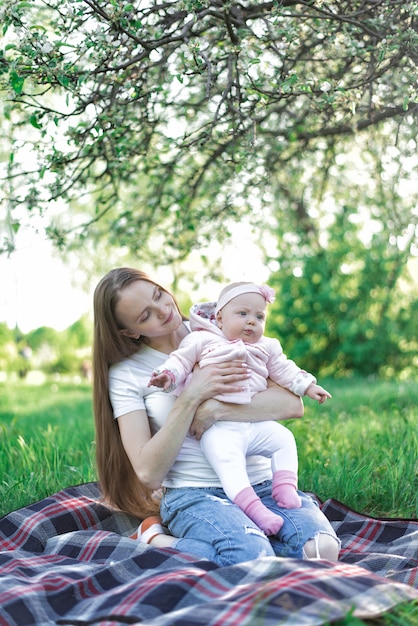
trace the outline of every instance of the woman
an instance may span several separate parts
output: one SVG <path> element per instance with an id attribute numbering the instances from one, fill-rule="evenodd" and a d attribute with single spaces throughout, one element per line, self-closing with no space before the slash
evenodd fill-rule
<path id="1" fill-rule="evenodd" d="M 247 471 L 254 489 L 265 505 L 282 516 L 285 521 L 277 536 L 268 538 L 241 510 L 227 499 L 214 472 L 205 459 L 197 440 L 216 420 L 255 421 L 301 417 L 303 410 L 300 399 L 280 387 L 272 387 L 254 397 L 250 405 L 227 405 L 211 399 L 215 394 L 240 392 L 249 374 L 244 363 L 234 362 L 212 365 L 195 371 L 189 384 L 177 399 L 147 385 L 151 374 L 180 343 L 190 330 L 173 296 L 143 272 L 128 268 L 111 270 L 100 282 L 94 294 L 94 405 L 98 471 L 104 495 L 113 506 L 143 518 L 158 512 L 158 503 L 152 496 L 162 485 L 161 515 L 172 536 L 160 534 L 151 541 L 156 547 L 169 546 L 226 565 L 273 555 L 301 558 L 323 558 L 337 560 L 340 543 L 330 525 L 311 498 L 300 492 L 302 508 L 281 510 L 271 496 L 271 470 L 269 458 L 251 457 L 247 458 Z"/>

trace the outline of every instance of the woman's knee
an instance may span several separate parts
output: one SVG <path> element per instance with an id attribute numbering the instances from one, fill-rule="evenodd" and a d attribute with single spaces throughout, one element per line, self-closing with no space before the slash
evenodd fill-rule
<path id="1" fill-rule="evenodd" d="M 213 544 L 218 554 L 216 561 L 220 564 L 225 566 L 255 560 L 262 557 L 269 556 L 276 556 L 270 542 L 264 533 L 257 528 L 247 525 L 245 528 L 245 534 L 239 541 L 237 537 L 232 541 L 225 541 L 221 539 Z"/>
<path id="2" fill-rule="evenodd" d="M 337 561 L 340 549 L 340 542 L 338 538 L 328 533 L 320 532 L 305 543 L 303 551 L 304 558 L 309 559 L 322 559 L 332 561 Z"/>

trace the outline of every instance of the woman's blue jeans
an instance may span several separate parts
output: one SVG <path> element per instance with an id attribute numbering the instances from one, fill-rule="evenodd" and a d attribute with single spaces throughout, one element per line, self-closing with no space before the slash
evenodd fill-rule
<path id="1" fill-rule="evenodd" d="M 257 494 L 268 508 L 284 518 L 284 523 L 277 536 L 267 537 L 245 514 L 241 509 L 230 501 L 220 487 L 196 488 L 192 487 L 164 489 L 161 504 L 161 512 L 163 523 L 178 540 L 173 546 L 178 550 L 211 560 L 223 566 L 248 561 L 264 556 L 273 556 L 303 558 L 303 548 L 306 542 L 321 533 L 337 537 L 329 522 L 312 498 L 302 492 L 298 492 L 302 501 L 302 507 L 298 509 L 284 509 L 278 506 L 271 494 L 271 480 L 253 486 Z"/>

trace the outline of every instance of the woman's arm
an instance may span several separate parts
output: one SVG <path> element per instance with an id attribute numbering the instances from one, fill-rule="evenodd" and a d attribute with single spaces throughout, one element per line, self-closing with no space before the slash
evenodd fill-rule
<path id="1" fill-rule="evenodd" d="M 300 397 L 271 382 L 266 390 L 258 393 L 253 396 L 250 404 L 231 404 L 212 399 L 206 401 L 200 405 L 196 412 L 189 431 L 192 436 L 199 440 L 204 432 L 216 421 L 231 421 L 254 422 L 272 420 L 276 421 L 288 419 L 301 418 L 304 412 L 303 402 Z"/>
<path id="2" fill-rule="evenodd" d="M 152 489 L 158 489 L 162 481 L 172 466 L 180 450 L 184 440 L 188 432 L 196 411 L 202 402 L 220 393 L 229 393 L 243 390 L 240 382 L 248 378 L 247 370 L 240 362 L 232 364 L 218 364 L 201 369 L 197 368 L 192 377 L 190 382 L 175 402 L 163 426 L 152 436 L 147 415 L 145 410 L 133 411 L 119 417 L 118 422 L 122 443 L 135 472 L 142 483 Z"/>

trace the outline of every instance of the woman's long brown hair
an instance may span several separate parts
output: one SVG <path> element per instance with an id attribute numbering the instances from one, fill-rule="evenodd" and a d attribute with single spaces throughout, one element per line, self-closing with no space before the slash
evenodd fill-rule
<path id="1" fill-rule="evenodd" d="M 129 268 L 116 268 L 107 273 L 96 287 L 94 295 L 93 381 L 93 402 L 96 437 L 96 460 L 99 479 L 106 502 L 119 509 L 142 519 L 158 512 L 159 505 L 152 496 L 152 491 L 140 482 L 124 450 L 117 421 L 114 417 L 109 395 L 109 367 L 134 354 L 141 346 L 141 339 L 132 339 L 123 335 L 116 319 L 115 310 L 122 290 L 133 282 L 139 280 L 145 281 L 164 289 L 144 272 Z"/>

